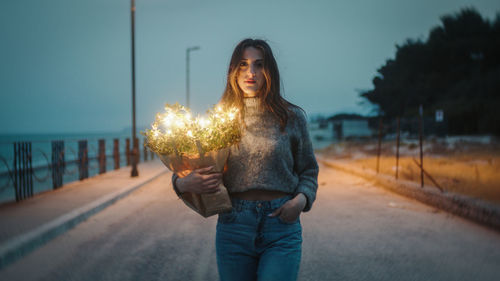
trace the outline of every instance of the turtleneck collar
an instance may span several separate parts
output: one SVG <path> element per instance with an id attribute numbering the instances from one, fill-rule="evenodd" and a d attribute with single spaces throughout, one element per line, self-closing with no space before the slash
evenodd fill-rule
<path id="1" fill-rule="evenodd" d="M 261 102 L 259 97 L 245 97 L 243 100 L 245 107 L 246 115 L 249 116 L 260 115 L 265 112 L 264 111 L 261 106 L 260 102 Z"/>
<path id="2" fill-rule="evenodd" d="M 244 96 L 243 101 L 246 107 L 258 107 L 260 104 L 260 98 L 258 97 L 245 97 Z"/>

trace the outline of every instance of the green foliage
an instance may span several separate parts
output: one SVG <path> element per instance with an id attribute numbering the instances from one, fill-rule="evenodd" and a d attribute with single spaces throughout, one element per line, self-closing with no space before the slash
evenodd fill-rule
<path id="1" fill-rule="evenodd" d="M 431 29 L 426 41 L 408 39 L 403 45 L 396 45 L 396 54 L 394 59 L 387 60 L 385 64 L 377 70 L 378 74 L 373 80 L 374 89 L 360 93 L 365 99 L 378 106 L 381 114 L 388 118 L 399 116 L 413 116 L 417 114 L 419 105 L 423 104 L 426 114 L 431 114 L 437 109 L 443 109 L 447 120 L 450 134 L 491 134 L 500 135 L 500 116 L 497 112 L 500 108 L 500 12 L 492 23 L 484 18 L 473 8 L 465 8 L 456 14 L 441 16 L 441 25 Z"/>
<path id="2" fill-rule="evenodd" d="M 228 147 L 240 141 L 241 135 L 241 127 L 238 112 L 236 108 L 225 108 L 221 105 L 207 111 L 207 117 L 198 117 L 193 119 L 189 109 L 177 103 L 173 105 L 169 104 L 165 104 L 165 113 L 158 113 L 152 126 L 152 129 L 146 129 L 142 134 L 147 137 L 147 142 L 144 144 L 152 151 L 159 154 L 170 155 L 186 155 L 195 156 L 207 152 L 219 150 L 223 148 Z"/>

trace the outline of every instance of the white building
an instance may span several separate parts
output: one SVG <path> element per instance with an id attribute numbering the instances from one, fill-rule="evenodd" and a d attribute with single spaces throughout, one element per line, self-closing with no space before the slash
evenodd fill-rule
<path id="1" fill-rule="evenodd" d="M 367 138 L 372 136 L 373 132 L 369 126 L 368 119 L 364 117 L 358 115 L 344 114 L 339 114 L 328 119 L 332 126 L 334 138 L 338 140 L 351 139 Z"/>

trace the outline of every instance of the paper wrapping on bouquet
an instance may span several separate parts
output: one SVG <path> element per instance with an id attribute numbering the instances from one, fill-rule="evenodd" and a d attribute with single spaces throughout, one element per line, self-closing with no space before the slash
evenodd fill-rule
<path id="1" fill-rule="evenodd" d="M 161 160 L 169 169 L 177 174 L 181 178 L 187 176 L 192 170 L 210 166 L 214 166 L 214 172 L 223 172 L 224 167 L 229 154 L 229 147 L 220 150 L 203 153 L 200 152 L 198 156 L 191 156 L 171 155 L 157 154 Z M 208 194 L 198 194 L 187 192 L 181 194 L 181 198 L 186 205 L 204 217 L 208 217 L 220 213 L 231 211 L 232 207 L 231 201 L 226 187 L 222 183 L 219 187 L 220 191 Z"/>

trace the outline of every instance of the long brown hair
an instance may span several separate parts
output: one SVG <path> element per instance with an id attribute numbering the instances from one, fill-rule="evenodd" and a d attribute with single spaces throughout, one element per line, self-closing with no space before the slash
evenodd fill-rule
<path id="1" fill-rule="evenodd" d="M 253 47 L 261 51 L 263 56 L 263 72 L 265 79 L 262 89 L 258 94 L 260 98 L 261 106 L 271 112 L 279 120 L 280 126 L 280 130 L 283 131 L 287 123 L 290 114 L 293 114 L 291 107 L 297 108 L 303 111 L 301 108 L 289 102 L 282 97 L 280 91 L 280 77 L 278 67 L 270 46 L 264 40 L 247 38 L 241 41 L 235 48 L 232 55 L 227 75 L 227 80 L 225 89 L 221 99 L 221 103 L 237 107 L 240 111 L 241 118 L 244 119 L 244 94 L 238 85 L 237 80 L 239 69 L 239 65 L 243 57 L 243 54 L 246 48 Z"/>

